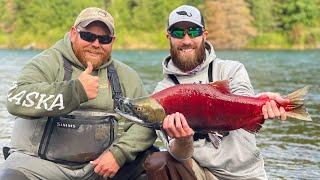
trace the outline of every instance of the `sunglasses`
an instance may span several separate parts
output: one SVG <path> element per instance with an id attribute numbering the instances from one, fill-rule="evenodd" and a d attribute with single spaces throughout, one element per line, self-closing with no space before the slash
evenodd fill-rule
<path id="1" fill-rule="evenodd" d="M 169 33 L 172 37 L 180 39 L 183 39 L 186 33 L 188 34 L 190 38 L 195 38 L 201 36 L 203 33 L 203 29 L 200 27 L 191 27 L 186 29 L 180 28 L 171 28 L 169 31 Z"/>
<path id="2" fill-rule="evenodd" d="M 79 31 L 81 30 L 77 29 L 77 32 L 79 32 L 80 36 L 81 39 L 88 42 L 94 42 L 97 38 L 100 44 L 110 44 L 112 42 L 113 36 L 107 35 L 97 35 L 93 33 L 84 31 Z"/>

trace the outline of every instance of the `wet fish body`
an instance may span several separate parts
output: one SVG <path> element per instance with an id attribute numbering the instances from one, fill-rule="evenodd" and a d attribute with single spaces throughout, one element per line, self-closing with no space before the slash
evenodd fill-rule
<path id="1" fill-rule="evenodd" d="M 123 105 L 127 107 L 119 113 L 128 119 L 143 125 L 154 126 L 156 125 L 161 126 L 161 124 L 166 115 L 178 112 L 182 113 L 185 116 L 188 123 L 195 131 L 207 132 L 216 131 L 228 131 L 243 128 L 250 132 L 257 132 L 265 121 L 262 112 L 262 107 L 266 102 L 270 100 L 267 96 L 253 97 L 241 96 L 230 93 L 228 81 L 216 81 L 218 82 L 207 84 L 180 84 L 163 90 L 148 97 L 139 98 L 125 101 Z M 307 86 L 290 94 L 286 97 L 291 100 L 289 104 L 281 104 L 285 109 L 288 112 L 287 115 L 298 119 L 307 120 L 312 120 L 303 107 L 303 97 L 307 92 Z"/>

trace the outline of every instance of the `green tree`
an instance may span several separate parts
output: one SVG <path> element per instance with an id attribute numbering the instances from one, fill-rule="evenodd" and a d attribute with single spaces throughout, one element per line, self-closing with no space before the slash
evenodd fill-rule
<path id="1" fill-rule="evenodd" d="M 44 0 L 29 0 L 27 4 L 25 1 L 13 0 L 15 6 L 15 10 L 16 24 L 15 29 L 10 36 L 14 38 L 17 37 L 16 44 L 13 46 L 23 46 L 32 43 L 34 43 L 36 47 L 44 48 L 52 44 L 57 40 L 63 37 L 64 33 L 69 30 L 78 14 L 83 8 L 91 6 L 95 6 L 102 7 L 104 2 L 96 2 L 89 0 L 81 1 L 81 3 L 74 1 L 54 0 L 56 1 Z"/>
<path id="2" fill-rule="evenodd" d="M 279 0 L 275 5 L 277 15 L 280 27 L 285 30 L 290 30 L 297 24 L 302 24 L 308 27 L 313 27 L 320 24 L 319 23 L 320 1 L 320 0 Z"/>
<path id="3" fill-rule="evenodd" d="M 183 4 L 198 5 L 203 1 L 195 0 L 178 0 L 174 1 L 152 0 L 154 1 L 146 0 L 124 0 L 120 1 L 116 0 L 111 0 L 111 2 L 107 8 L 115 18 L 115 23 L 116 27 L 117 37 L 116 47 L 129 48 L 136 48 L 133 46 L 140 46 L 140 48 L 148 48 L 153 47 L 157 45 L 161 47 L 165 47 L 167 43 L 164 35 L 168 17 L 170 12 L 175 8 Z"/>
<path id="4" fill-rule="evenodd" d="M 319 24 L 320 14 L 320 0 L 281 0 L 276 4 L 277 16 L 279 20 L 279 25 L 288 35 L 288 39 L 294 48 L 304 49 L 306 47 L 313 47 L 320 46 L 316 44 L 319 42 L 320 36 Z"/>
<path id="5" fill-rule="evenodd" d="M 10 32 L 12 32 L 15 28 L 16 15 L 15 17 L 16 11 L 15 4 L 13 0 L 0 0 L 0 13 L 1 11 L 0 18 L 0 27 L 1 31 L 9 33 Z"/>
<path id="6" fill-rule="evenodd" d="M 268 32 L 273 31 L 276 26 L 276 19 L 274 16 L 274 11 L 273 13 L 274 5 L 274 0 L 248 0 L 248 2 L 250 5 L 251 13 L 254 18 L 254 20 L 253 24 L 257 27 L 259 34 L 262 34 L 264 32 Z"/>
<path id="7" fill-rule="evenodd" d="M 193 5 L 199 7 L 205 13 L 206 27 L 209 31 L 209 39 L 213 41 L 218 48 L 240 48 L 246 46 L 248 40 L 254 38 L 250 47 L 268 47 L 283 48 L 292 47 L 296 48 L 315 47 L 319 47 L 320 37 L 320 0 L 174 0 L 103 0 L 99 1 L 91 0 L 79 0 L 75 1 L 55 0 L 31 0 L 27 1 L 15 0 L 0 0 L 0 47 L 15 47 L 13 48 L 25 47 L 46 48 L 50 46 L 63 36 L 70 28 L 79 12 L 83 9 L 87 7 L 93 6 L 105 8 L 114 16 L 116 29 L 117 40 L 115 44 L 115 48 L 168 48 L 168 43 L 165 37 L 168 15 L 172 10 L 180 5 L 185 4 Z M 257 28 L 259 34 L 256 38 L 255 28 Z"/>

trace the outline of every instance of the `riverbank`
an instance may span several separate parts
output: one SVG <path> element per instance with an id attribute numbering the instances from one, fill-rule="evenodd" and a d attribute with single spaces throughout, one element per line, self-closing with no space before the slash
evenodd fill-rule
<path id="1" fill-rule="evenodd" d="M 215 50 L 232 50 L 241 51 L 239 50 L 246 51 L 246 50 L 253 51 L 303 51 L 307 51 L 320 50 L 320 44 L 319 44 L 314 47 L 310 47 L 298 46 L 298 45 L 291 47 L 283 47 L 278 45 L 262 46 L 254 46 L 256 47 L 250 46 L 238 49 L 221 48 L 214 46 Z M 158 46 L 149 44 L 130 46 L 119 46 L 115 43 L 113 50 L 127 50 L 131 51 L 140 50 L 146 51 L 163 50 L 169 50 L 169 45 L 168 47 Z M 11 50 L 9 49 L 16 50 L 42 50 L 46 49 L 50 47 L 50 45 L 43 46 L 43 45 L 39 46 L 35 43 L 31 43 L 24 46 L 18 47 L 13 47 L 6 45 L 0 44 L 0 49 L 6 49 Z"/>
<path id="2" fill-rule="evenodd" d="M 320 41 L 314 41 L 311 43 L 292 43 L 289 38 L 283 37 L 279 35 L 271 35 L 273 36 L 261 37 L 259 36 L 248 41 L 246 45 L 239 47 L 227 46 L 222 44 L 220 39 L 208 39 L 214 46 L 215 50 L 320 50 Z M 113 49 L 118 50 L 165 50 L 169 49 L 169 42 L 164 33 L 162 32 L 158 32 L 154 34 L 146 33 L 125 33 L 121 32 L 116 35 L 116 39 L 113 45 Z M 41 50 L 49 48 L 53 45 L 65 35 L 63 34 L 61 35 L 56 35 L 56 38 L 50 37 L 46 38 L 46 37 L 39 38 L 35 36 L 33 37 L 22 37 L 16 38 L 12 35 L 0 36 L 0 49 L 18 49 L 29 50 L 36 49 Z"/>

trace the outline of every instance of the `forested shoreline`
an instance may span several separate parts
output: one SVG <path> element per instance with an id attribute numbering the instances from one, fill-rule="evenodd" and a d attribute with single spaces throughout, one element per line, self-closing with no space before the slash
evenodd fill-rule
<path id="1" fill-rule="evenodd" d="M 117 38 L 115 45 L 115 49 L 164 49 L 168 48 L 168 43 L 165 36 L 167 19 L 170 11 L 182 4 L 188 4 L 196 6 L 203 11 L 206 21 L 206 28 L 209 32 L 209 40 L 219 49 L 320 49 L 320 0 L 177 0 L 173 1 L 167 0 L 90 0 L 75 1 L 55 0 L 31 0 L 27 1 L 11 0 L 0 0 L 0 48 L 22 48 L 26 49 L 31 48 L 42 49 L 47 48 L 63 37 L 66 32 L 70 29 L 77 15 L 83 8 L 93 6 L 100 7 L 108 10 L 112 14 L 115 19 L 116 33 Z"/>

